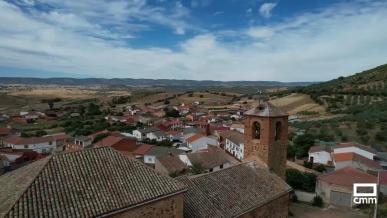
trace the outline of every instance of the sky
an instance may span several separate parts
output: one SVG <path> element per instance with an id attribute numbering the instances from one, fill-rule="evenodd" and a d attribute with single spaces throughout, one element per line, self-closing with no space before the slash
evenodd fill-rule
<path id="1" fill-rule="evenodd" d="M 383 0 L 193 0 L 18 0 L 0 0 L 0 76 L 30 77 L 121 78 L 182 79 L 234 81 L 245 80 L 252 81 L 259 80 L 291 82 L 296 81 L 323 81 L 349 75 L 387 63 L 387 1 Z"/>

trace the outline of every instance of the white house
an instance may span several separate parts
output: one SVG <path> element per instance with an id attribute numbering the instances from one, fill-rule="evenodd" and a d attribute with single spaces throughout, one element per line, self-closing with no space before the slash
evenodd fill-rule
<path id="1" fill-rule="evenodd" d="M 372 148 L 368 146 L 363 145 L 351 142 L 349 143 L 341 143 L 334 147 L 333 149 L 333 153 L 337 154 L 338 153 L 355 153 L 362 156 L 372 160 L 374 160 L 374 156 L 375 157 L 377 152 Z"/>
<path id="2" fill-rule="evenodd" d="M 229 153 L 239 160 L 242 160 L 244 157 L 244 136 L 242 133 L 235 131 L 228 131 L 221 135 L 225 138 L 225 140 L 224 149 Z"/>
<path id="3" fill-rule="evenodd" d="M 150 132 L 146 134 L 146 138 L 150 139 L 151 140 L 162 141 L 166 139 L 167 139 L 167 137 L 163 132 L 159 131 L 153 131 L 155 132 Z"/>
<path id="4" fill-rule="evenodd" d="M 138 139 L 139 140 L 143 140 L 147 138 L 149 133 L 158 132 L 160 132 L 160 129 L 152 127 L 152 128 L 141 129 L 137 129 L 132 132 L 132 135 Z"/>
<path id="5" fill-rule="evenodd" d="M 331 163 L 332 162 L 331 151 L 331 147 L 327 145 L 315 145 L 317 146 L 312 146 L 309 150 L 308 155 L 308 159 L 310 162 L 327 165 Z"/>
<path id="6" fill-rule="evenodd" d="M 64 142 L 68 137 L 69 136 L 62 134 L 58 135 L 53 135 L 41 137 L 35 137 L 25 138 L 17 136 L 7 137 L 9 138 L 4 139 L 4 143 L 6 147 L 9 147 L 15 150 L 27 150 L 34 151 L 38 153 L 51 153 L 62 149 L 63 144 L 64 146 Z"/>
<path id="7" fill-rule="evenodd" d="M 13 136 L 4 140 L 5 146 L 11 148 L 15 150 L 29 150 L 34 151 L 40 153 L 50 153 L 56 150 L 56 141 L 52 140 L 54 139 L 50 137 L 38 137 L 24 138 L 17 136 Z"/>
<path id="8" fill-rule="evenodd" d="M 208 145 L 218 145 L 218 141 L 214 138 L 206 136 L 200 135 L 201 134 L 196 134 L 186 139 L 187 147 L 191 149 L 194 152 L 208 148 Z"/>
<path id="9" fill-rule="evenodd" d="M 324 202 L 333 205 L 343 207 L 351 207 L 355 206 L 353 202 L 353 183 L 376 183 L 377 177 L 369 174 L 357 169 L 350 167 L 346 167 L 329 173 L 322 174 L 317 177 L 316 186 L 316 194 L 321 197 Z"/>

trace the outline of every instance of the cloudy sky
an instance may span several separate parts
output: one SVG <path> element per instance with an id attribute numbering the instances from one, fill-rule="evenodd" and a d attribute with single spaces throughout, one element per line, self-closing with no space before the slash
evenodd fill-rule
<path id="1" fill-rule="evenodd" d="M 61 77 L 146 78 L 192 79 L 199 80 L 267 80 L 290 81 L 321 81 L 335 78 L 342 75 L 349 75 L 376 66 L 387 63 L 387 0 L 277 0 L 273 1 L 259 0 L 83 0 L 0 0 L 0 76 Z"/>

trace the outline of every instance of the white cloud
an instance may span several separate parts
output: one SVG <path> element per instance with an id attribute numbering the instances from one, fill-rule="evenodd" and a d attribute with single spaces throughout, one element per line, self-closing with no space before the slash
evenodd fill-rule
<path id="1" fill-rule="evenodd" d="M 65 10 L 52 13 L 26 13 L 8 2 L 0 1 L 0 66 L 21 68 L 46 71 L 88 75 L 102 77 L 161 78 L 231 80 L 260 80 L 305 81 L 325 80 L 360 71 L 386 62 L 387 52 L 387 30 L 384 26 L 387 22 L 387 2 L 369 2 L 365 5 L 358 3 L 335 4 L 328 8 L 312 13 L 302 14 L 268 26 L 256 26 L 246 29 L 223 30 L 218 33 L 207 33 L 194 36 L 178 44 L 177 49 L 155 48 L 133 48 L 122 42 L 121 38 L 131 32 L 126 30 L 110 32 L 99 19 L 103 16 L 97 13 L 101 6 L 90 5 L 91 9 L 84 8 L 83 1 L 78 1 L 71 8 L 80 7 L 76 10 Z M 131 20 L 135 14 L 151 13 L 142 11 L 141 1 L 137 1 L 137 6 L 126 7 L 132 11 L 130 16 L 118 15 L 105 21 L 118 23 L 126 21 L 122 17 Z M 223 41 L 223 36 L 235 39 L 230 43 Z M 161 9 L 153 9 L 155 13 L 162 14 L 167 13 Z M 106 38 L 113 32 L 118 40 Z M 120 14 L 126 14 L 129 12 L 119 12 L 117 7 L 110 8 Z M 181 23 L 169 26 L 176 30 Z M 102 12 L 106 15 L 114 12 Z M 182 25 L 183 31 L 187 26 Z M 92 22 L 95 18 L 99 22 Z M 187 13 L 183 10 L 178 13 Z"/>
<path id="2" fill-rule="evenodd" d="M 179 2 L 172 2 L 164 7 L 150 6 L 146 0 L 133 0 L 129 1 L 125 0 L 107 1 L 103 0 L 99 1 L 89 0 L 68 0 L 64 1 L 60 0 L 20 0 L 15 4 L 20 5 L 26 5 L 20 2 L 31 2 L 36 5 L 42 5 L 53 9 L 45 14 L 33 7 L 27 7 L 33 18 L 37 19 L 41 19 L 45 22 L 56 23 L 65 28 L 77 27 L 77 25 L 83 25 L 83 27 L 87 27 L 86 31 L 90 31 L 94 30 L 98 32 L 97 35 L 102 33 L 100 29 L 104 29 L 104 37 L 109 38 L 112 34 L 114 39 L 116 34 L 123 34 L 126 38 L 140 30 L 145 30 L 150 28 L 153 24 L 166 26 L 171 28 L 178 34 L 185 33 L 185 30 L 196 28 L 186 22 L 190 15 L 190 11 Z"/>
<path id="3" fill-rule="evenodd" d="M 272 28 L 264 27 L 252 27 L 248 29 L 246 33 L 251 37 L 256 38 L 267 38 L 271 37 L 274 33 L 274 30 Z"/>
<path id="4" fill-rule="evenodd" d="M 271 17 L 272 13 L 272 10 L 276 7 L 277 3 L 264 3 L 260 6 L 259 11 L 260 15 L 266 18 L 267 18 Z"/>

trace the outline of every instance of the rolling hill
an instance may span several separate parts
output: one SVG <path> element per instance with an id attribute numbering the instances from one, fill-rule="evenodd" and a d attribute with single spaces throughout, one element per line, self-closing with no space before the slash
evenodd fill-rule
<path id="1" fill-rule="evenodd" d="M 75 78 L 38 78 L 16 77 L 0 77 L 0 85 L 20 84 L 29 85 L 92 85 L 115 86 L 127 86 L 142 87 L 146 86 L 157 87 L 171 87 L 169 86 L 178 87 L 232 87 L 255 86 L 284 87 L 289 87 L 304 86 L 314 84 L 314 82 L 289 82 L 267 81 L 223 81 L 201 80 L 203 81 L 195 80 L 184 80 L 162 79 L 142 79 L 120 78 L 107 79 L 101 78 L 87 78 L 83 79 Z"/>
<path id="2" fill-rule="evenodd" d="M 342 77 L 326 82 L 296 89 L 296 92 L 310 95 L 313 100 L 326 108 L 328 113 L 342 115 L 338 118 L 322 121 L 311 121 L 295 125 L 306 130 L 307 132 L 315 135 L 317 139 L 323 140 L 346 141 L 355 141 L 370 145 L 381 150 L 387 150 L 387 138 L 386 134 L 387 128 L 387 65 L 384 65 L 346 77 Z"/>

